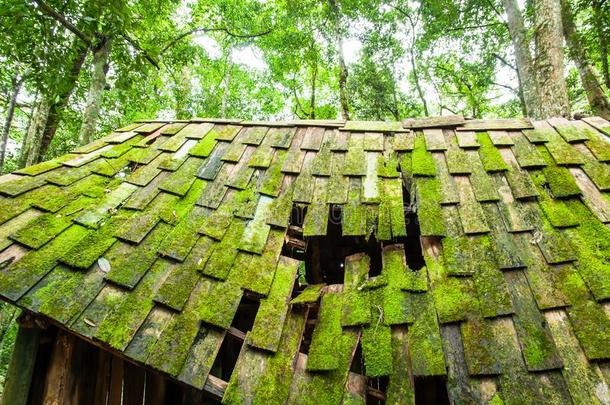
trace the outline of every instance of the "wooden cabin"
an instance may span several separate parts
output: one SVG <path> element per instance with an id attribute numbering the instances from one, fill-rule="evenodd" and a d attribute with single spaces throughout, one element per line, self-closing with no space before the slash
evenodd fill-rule
<path id="1" fill-rule="evenodd" d="M 232 120 L 149 121 L 132 124 L 58 158 L 0 177 L 0 297 L 23 310 L 3 399 L 4 405 L 71 404 L 313 404 L 610 403 L 610 124 L 602 119 L 530 121 L 526 119 L 470 120 L 453 116 L 392 122 L 326 121 L 260 122 Z"/>

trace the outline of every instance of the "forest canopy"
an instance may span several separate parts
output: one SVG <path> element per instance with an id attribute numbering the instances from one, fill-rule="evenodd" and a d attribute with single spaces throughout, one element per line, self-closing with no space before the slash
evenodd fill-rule
<path id="1" fill-rule="evenodd" d="M 610 119 L 610 77 L 608 51 L 610 35 L 610 0 L 597 0 L 347 0 L 0 0 L 0 113 L 4 121 L 0 143 L 0 172 L 7 172 L 62 154 L 137 119 L 209 117 L 267 120 L 316 119 L 399 120 L 410 117 L 458 114 L 473 118 L 529 116 L 536 119 L 557 116 L 598 115 Z"/>

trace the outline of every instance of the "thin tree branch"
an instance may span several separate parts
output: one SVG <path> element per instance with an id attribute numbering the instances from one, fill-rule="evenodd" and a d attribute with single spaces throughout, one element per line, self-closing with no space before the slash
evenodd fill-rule
<path id="1" fill-rule="evenodd" d="M 140 46 L 138 42 L 130 37 L 125 33 L 121 33 L 120 35 L 124 38 L 126 42 L 127 42 L 140 52 L 149 63 L 158 69 L 160 69 L 160 67 L 157 61 L 146 51 Z"/>
<path id="2" fill-rule="evenodd" d="M 45 14 L 51 17 L 57 21 L 67 29 L 83 41 L 90 47 L 92 47 L 93 42 L 91 38 L 66 19 L 63 15 L 58 12 L 51 7 L 42 0 L 33 0 Z"/>
<path id="3" fill-rule="evenodd" d="M 447 29 L 446 31 L 448 32 L 464 30 L 477 29 L 484 28 L 501 25 L 502 26 L 506 25 L 506 24 L 499 22 L 491 22 L 493 23 L 488 23 L 484 24 L 467 26 L 461 26 Z"/>
<path id="4" fill-rule="evenodd" d="M 196 33 L 215 32 L 223 32 L 228 35 L 237 38 L 253 38 L 263 36 L 268 34 L 272 32 L 273 28 L 258 33 L 250 34 L 241 34 L 235 33 L 231 31 L 225 27 L 211 28 L 198 27 L 178 35 L 164 46 L 159 53 L 160 56 L 170 48 L 176 45 L 180 41 L 185 38 Z"/>
<path id="5" fill-rule="evenodd" d="M 515 94 L 518 94 L 518 90 L 510 86 L 495 82 L 491 83 L 496 86 L 504 88 L 510 91 Z"/>
<path id="6" fill-rule="evenodd" d="M 517 72 L 517 70 L 516 66 L 515 66 L 510 63 L 504 58 L 500 55 L 495 53 L 494 54 L 493 56 L 501 62 L 501 63 L 510 68 L 516 72 Z"/>

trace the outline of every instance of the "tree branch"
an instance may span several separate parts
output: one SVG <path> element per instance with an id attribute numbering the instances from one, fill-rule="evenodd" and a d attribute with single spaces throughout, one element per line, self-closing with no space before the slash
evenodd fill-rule
<path id="1" fill-rule="evenodd" d="M 42 0 L 33 0 L 45 14 L 51 17 L 57 21 L 67 29 L 83 41 L 90 47 L 92 47 L 93 42 L 91 38 L 66 19 L 63 15 L 58 12 L 51 7 Z"/>
<path id="2" fill-rule="evenodd" d="M 239 38 L 253 38 L 263 36 L 268 34 L 272 32 L 273 28 L 258 33 L 250 34 L 241 34 L 235 33 L 231 31 L 225 27 L 211 28 L 198 27 L 178 35 L 164 46 L 159 53 L 160 56 L 170 48 L 176 45 L 180 41 L 185 38 L 196 33 L 215 32 L 223 32 L 228 35 L 232 37 Z"/>
<path id="3" fill-rule="evenodd" d="M 124 38 L 126 42 L 127 42 L 140 52 L 149 63 L 158 69 L 160 69 L 160 67 L 157 61 L 146 51 L 139 45 L 137 41 L 136 41 L 130 37 L 125 33 L 121 33 L 120 35 Z"/>
<path id="4" fill-rule="evenodd" d="M 446 31 L 448 32 L 464 30 L 477 29 L 484 28 L 501 25 L 502 26 L 506 24 L 499 22 L 491 22 L 493 23 L 488 23 L 484 24 L 467 26 L 461 26 L 447 29 Z"/>
<path id="5" fill-rule="evenodd" d="M 511 64 L 504 58 L 500 55 L 496 53 L 494 53 L 493 56 L 501 62 L 501 63 L 510 68 L 516 72 L 517 72 L 517 68 L 513 65 Z"/>

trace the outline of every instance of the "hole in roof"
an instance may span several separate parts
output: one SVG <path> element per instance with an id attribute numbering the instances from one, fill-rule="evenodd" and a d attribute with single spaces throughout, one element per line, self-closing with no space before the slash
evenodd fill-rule
<path id="1" fill-rule="evenodd" d="M 378 405 L 385 404 L 385 397 L 389 380 L 389 377 L 385 376 L 380 377 L 374 377 L 368 378 L 368 385 L 366 394 L 366 405 L 371 404 Z"/>
<path id="2" fill-rule="evenodd" d="M 425 264 L 420 239 L 421 233 L 417 213 L 415 212 L 416 202 L 411 200 L 410 184 L 408 188 L 403 185 L 403 203 L 405 215 L 405 220 L 407 233 L 406 237 L 397 238 L 398 242 L 404 245 L 406 260 L 408 267 L 412 270 L 420 270 Z"/>
<path id="3" fill-rule="evenodd" d="M 317 319 L 319 310 L 319 306 L 316 304 L 311 304 L 309 308 L 300 346 L 300 353 L 308 354 L 309 349 L 311 342 L 313 331 L 317 323 Z"/>
<path id="4" fill-rule="evenodd" d="M 243 294 L 240 303 L 233 319 L 231 326 L 240 331 L 245 333 L 251 330 L 253 326 L 260 304 L 259 300 L 254 298 L 255 297 L 251 295 Z"/>
<path id="5" fill-rule="evenodd" d="M 435 376 L 431 377 L 415 377 L 415 405 L 421 405 L 427 404 L 450 405 L 446 384 L 446 378 L 439 376 Z"/>
<path id="6" fill-rule="evenodd" d="M 225 381 L 229 381 L 236 364 L 241 348 L 244 343 L 242 339 L 229 333 L 227 333 L 224 338 L 221 346 L 211 370 L 209 373 Z"/>
<path id="7" fill-rule="evenodd" d="M 364 374 L 364 363 L 362 353 L 362 349 L 361 342 L 359 339 L 354 355 L 350 369 L 350 373 L 351 372 L 358 374 Z"/>

